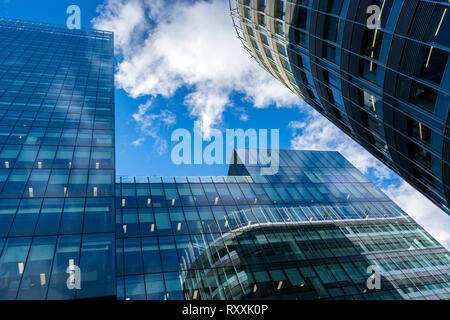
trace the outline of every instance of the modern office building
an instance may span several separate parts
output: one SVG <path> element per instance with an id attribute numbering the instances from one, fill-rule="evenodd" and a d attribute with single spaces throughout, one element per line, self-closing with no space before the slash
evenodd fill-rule
<path id="1" fill-rule="evenodd" d="M 69 30 L 65 27 L 0 18 L 0 249 L 0 299 L 61 299 L 115 296 L 115 281 L 114 186 L 115 181 L 114 116 L 113 34 L 109 32 L 78 30 Z M 69 265 L 79 266 L 83 273 L 82 290 L 69 290 L 66 285 L 68 275 L 65 271 Z"/>
<path id="2" fill-rule="evenodd" d="M 85 298 L 140 299 L 394 299 L 450 299 L 450 253 L 434 239 L 337 152 L 280 151 L 278 174 L 270 176 L 261 175 L 261 165 L 237 163 L 230 166 L 228 177 L 115 177 L 114 132 L 113 33 L 90 30 L 71 30 L 58 26 L 0 18 L 0 300 L 29 299 L 81 299 Z M 366 285 L 373 268 L 380 277 L 380 289 Z M 80 286 L 74 288 L 74 267 L 80 268 Z"/>
<path id="3" fill-rule="evenodd" d="M 450 255 L 445 249 L 337 152 L 327 152 L 280 150 L 280 170 L 274 176 L 260 176 L 260 165 L 232 165 L 227 177 L 118 177 L 116 186 L 117 284 L 117 299 L 185 299 L 194 300 L 229 299 L 450 299 Z M 371 266 L 381 271 L 381 288 L 372 290 L 367 288 L 368 270 Z"/>
<path id="4" fill-rule="evenodd" d="M 437 1 L 419 0 L 230 0 L 230 9 L 237 32 L 245 47 L 259 64 L 320 113 L 450 215 L 450 67 L 448 61 L 450 49 L 450 2 L 446 0 Z M 369 6 L 377 6 L 380 12 L 375 11 Z"/>

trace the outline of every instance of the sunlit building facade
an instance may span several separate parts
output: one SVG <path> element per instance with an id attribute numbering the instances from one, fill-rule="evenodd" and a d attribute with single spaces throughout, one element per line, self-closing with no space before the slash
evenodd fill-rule
<path id="1" fill-rule="evenodd" d="M 236 163 L 230 166 L 227 177 L 115 177 L 113 33 L 93 30 L 71 30 L 58 26 L 0 18 L 0 300 L 55 300 L 95 298 L 129 300 L 290 299 L 448 299 L 450 295 L 448 274 L 450 270 L 450 253 L 337 152 L 280 151 L 278 174 L 261 176 L 261 165 Z M 379 271 L 381 287 L 374 289 L 366 284 L 373 268 Z M 79 267 L 79 286 L 74 286 L 74 267 Z"/>
<path id="2" fill-rule="evenodd" d="M 0 299 L 64 299 L 115 296 L 114 171 L 114 89 L 113 66 L 113 34 L 109 32 L 80 30 L 69 30 L 64 27 L 0 18 Z M 69 290 L 66 284 L 68 277 L 67 268 L 72 265 L 80 266 L 83 274 L 81 290 Z"/>
<path id="3" fill-rule="evenodd" d="M 236 30 L 246 49 L 259 64 L 324 116 L 449 214 L 450 192 L 450 69 L 448 62 L 450 47 L 450 28 L 449 1 L 369 0 L 230 0 L 230 8 Z M 375 4 L 380 10 L 380 15 L 367 9 Z M 379 19 L 381 28 L 371 28 Z"/>

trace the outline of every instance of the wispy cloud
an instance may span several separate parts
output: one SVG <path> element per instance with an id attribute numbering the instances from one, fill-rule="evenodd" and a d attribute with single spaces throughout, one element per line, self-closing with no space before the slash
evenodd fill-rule
<path id="1" fill-rule="evenodd" d="M 173 96 L 181 87 L 187 87 L 191 91 L 185 97 L 184 102 L 188 109 L 191 117 L 197 121 L 207 136 L 212 127 L 219 125 L 223 120 L 222 116 L 226 108 L 231 104 L 230 97 L 233 92 L 243 93 L 245 99 L 253 103 L 254 107 L 261 108 L 274 104 L 278 106 L 292 106 L 300 100 L 277 80 L 259 67 L 244 50 L 233 29 L 227 1 L 220 0 L 200 1 L 122 0 L 107 0 L 101 8 L 99 17 L 93 20 L 94 27 L 114 31 L 116 36 L 116 48 L 123 58 L 119 64 L 116 78 L 119 88 L 123 88 L 131 97 L 152 96 L 162 95 L 167 98 Z"/>
<path id="2" fill-rule="evenodd" d="M 137 139 L 132 142 L 132 145 L 136 147 L 141 146 L 145 141 L 145 137 L 141 137 Z"/>
<path id="3" fill-rule="evenodd" d="M 153 104 L 153 99 L 149 99 L 146 103 L 139 105 L 137 112 L 132 115 L 134 119 L 138 125 L 138 129 L 144 136 L 139 138 L 132 142 L 133 146 L 137 147 L 141 145 L 145 142 L 145 137 L 148 136 L 154 139 L 156 147 L 157 153 L 161 155 L 161 154 L 165 152 L 167 148 L 167 142 L 165 138 L 164 139 L 160 133 L 162 128 L 168 128 L 176 123 L 176 115 L 172 111 L 165 109 L 158 112 L 151 112 L 152 102 Z"/>

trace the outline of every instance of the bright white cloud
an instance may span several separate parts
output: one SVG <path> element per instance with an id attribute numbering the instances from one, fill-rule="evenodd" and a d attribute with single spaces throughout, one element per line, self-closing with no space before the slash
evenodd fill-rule
<path id="1" fill-rule="evenodd" d="M 185 98 L 185 103 L 191 116 L 198 121 L 206 136 L 212 127 L 219 125 L 222 121 L 222 114 L 230 103 L 230 95 L 234 92 L 241 92 L 256 108 L 263 108 L 273 104 L 279 107 L 295 105 L 300 100 L 282 84 L 257 65 L 243 48 L 237 37 L 232 25 L 227 1 L 221 0 L 201 1 L 193 2 L 189 1 L 121 0 L 107 0 L 103 6 L 98 17 L 93 22 L 95 28 L 114 31 L 116 35 L 116 45 L 118 52 L 123 55 L 123 60 L 119 63 L 116 78 L 119 87 L 125 90 L 132 97 L 163 95 L 170 98 L 180 87 L 187 86 L 191 91 Z"/>
<path id="2" fill-rule="evenodd" d="M 106 30 L 115 31 L 115 35 L 114 40 L 116 49 L 120 51 L 118 53 L 130 54 L 129 48 L 131 49 L 128 45 L 132 40 L 134 35 L 143 31 L 142 26 L 145 20 L 145 13 L 139 0 L 124 1 L 118 0 L 108 0 L 105 4 L 98 7 L 96 11 L 100 14 L 99 18 L 94 19 L 94 26 L 101 26 L 102 30 Z"/>
<path id="3" fill-rule="evenodd" d="M 450 217 L 437 207 L 430 201 L 401 179 L 388 168 L 355 142 L 329 121 L 315 111 L 309 111 L 304 122 L 298 121 L 291 121 L 288 127 L 292 128 L 294 134 L 290 144 L 293 149 L 314 150 L 337 150 L 355 166 L 365 174 L 374 178 L 376 183 L 380 186 L 387 186 L 383 191 L 406 212 L 447 248 L 450 248 L 450 235 L 447 230 L 450 230 Z"/>

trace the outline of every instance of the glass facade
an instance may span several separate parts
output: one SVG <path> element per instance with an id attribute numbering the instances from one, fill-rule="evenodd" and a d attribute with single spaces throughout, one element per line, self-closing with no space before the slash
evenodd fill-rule
<path id="1" fill-rule="evenodd" d="M 358 0 L 230 0 L 231 13 L 238 35 L 247 50 L 260 65 L 328 119 L 444 210 L 450 215 L 450 68 L 448 62 L 450 47 L 448 32 L 450 28 L 450 1 Z M 370 5 L 379 6 L 381 29 L 369 29 L 367 25 L 371 20 L 367 10 Z"/>
<path id="2" fill-rule="evenodd" d="M 0 18 L 0 299 L 61 299 L 115 296 L 114 174 L 114 120 L 113 34 L 109 32 L 72 30 L 57 26 Z M 66 269 L 71 265 L 79 266 L 83 273 L 82 290 L 68 290 L 66 283 L 68 276 Z"/>
<path id="3" fill-rule="evenodd" d="M 325 152 L 280 150 L 280 168 L 278 174 L 271 176 L 261 176 L 259 165 L 231 165 L 228 177 L 117 177 L 116 199 L 117 299 L 207 300 L 212 299 L 450 299 L 450 255 L 445 249 L 337 152 Z M 366 284 L 369 266 L 376 266 L 381 272 L 381 290 L 368 290 Z"/>
<path id="4" fill-rule="evenodd" d="M 29 299 L 70 299 L 95 298 L 167 300 L 252 299 L 449 299 L 450 253 L 409 217 L 337 152 L 280 151 L 279 172 L 272 176 L 260 175 L 262 165 L 230 165 L 228 177 L 115 177 L 114 122 L 113 33 L 90 30 L 70 30 L 57 26 L 1 18 L 0 23 L 0 300 Z M 371 290 L 366 287 L 369 266 L 376 266 L 381 272 L 381 289 Z M 74 265 L 80 268 L 81 288 L 72 289 L 69 281 Z M 289 14 L 288 7 L 279 5 L 276 14 L 283 17 Z M 289 54 L 280 45 L 279 54 Z"/>

